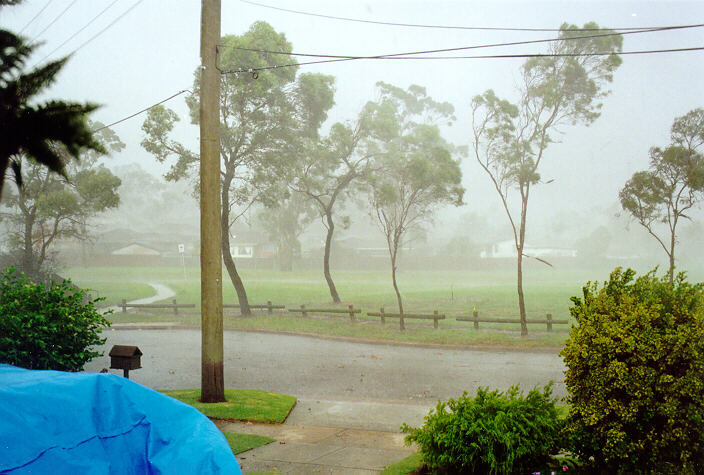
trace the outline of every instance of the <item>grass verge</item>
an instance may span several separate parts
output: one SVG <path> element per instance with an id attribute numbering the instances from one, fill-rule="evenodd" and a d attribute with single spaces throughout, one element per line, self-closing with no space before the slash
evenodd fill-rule
<path id="1" fill-rule="evenodd" d="M 271 393 L 262 390 L 240 389 L 225 389 L 225 396 L 228 401 L 220 403 L 199 403 L 200 389 L 185 389 L 183 390 L 165 390 L 161 392 L 196 408 L 209 418 L 270 423 L 283 423 L 296 403 L 296 398 L 290 395 Z"/>
<path id="2" fill-rule="evenodd" d="M 254 434 L 244 434 L 229 432 L 223 432 L 232 450 L 235 455 L 276 441 L 274 439 Z"/>
<path id="3" fill-rule="evenodd" d="M 421 464 L 421 454 L 417 452 L 387 467 L 382 471 L 382 475 L 396 475 L 407 474 L 412 471 L 417 469 Z"/>

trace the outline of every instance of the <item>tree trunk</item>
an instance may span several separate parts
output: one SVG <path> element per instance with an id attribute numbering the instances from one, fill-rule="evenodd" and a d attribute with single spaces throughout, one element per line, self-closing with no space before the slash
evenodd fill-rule
<path id="1" fill-rule="evenodd" d="M 397 285 L 396 276 L 396 258 L 395 253 L 392 257 L 392 281 L 394 289 L 396 294 L 400 316 L 399 320 L 400 324 L 400 330 L 405 330 L 404 314 L 402 298 Z"/>
<path id="2" fill-rule="evenodd" d="M 292 241 L 291 236 L 284 235 L 279 237 L 279 249 L 278 253 L 279 257 L 279 270 L 285 272 L 293 272 L 293 263 L 294 247 L 295 245 Z"/>
<path id="3" fill-rule="evenodd" d="M 222 229 L 222 253 L 224 263 L 232 284 L 236 291 L 238 298 L 238 302 L 240 306 L 241 315 L 246 316 L 252 315 L 245 288 L 237 270 L 236 265 L 230 251 L 229 222 L 229 206 L 223 205 L 221 221 Z M 229 193 L 223 187 L 223 198 L 229 198 Z"/>
<path id="4" fill-rule="evenodd" d="M 7 169 L 9 165 L 9 156 L 3 152 L 0 156 L 0 171 L 1 175 L 0 176 L 3 179 L 0 179 L 0 201 L 1 201 L 5 178 Z"/>
<path id="5" fill-rule="evenodd" d="M 522 284 L 522 270 L 523 252 L 525 241 L 526 218 L 527 212 L 528 190 L 524 192 L 522 190 L 522 198 L 521 215 L 517 247 L 517 288 L 521 330 L 521 336 L 527 336 L 528 334 L 526 319 L 526 313 L 524 296 Z"/>
<path id="6" fill-rule="evenodd" d="M 527 336 L 528 334 L 526 319 L 526 314 L 524 296 L 522 285 L 522 247 L 518 250 L 517 267 L 517 284 L 518 298 L 520 318 L 521 330 L 521 336 Z"/>
<path id="7" fill-rule="evenodd" d="M 670 246 L 670 252 L 668 253 L 669 261 L 669 273 L 668 271 L 670 283 L 674 282 L 675 257 L 675 245 L 676 237 L 674 229 L 671 233 Z"/>
<path id="8" fill-rule="evenodd" d="M 34 220 L 32 216 L 25 215 L 24 220 L 24 242 L 22 256 L 22 272 L 23 272 L 32 279 L 35 279 L 35 260 L 32 237 Z"/>
<path id="9" fill-rule="evenodd" d="M 329 262 L 330 258 L 331 246 L 334 229 L 334 224 L 331 213 L 326 211 L 327 231 L 324 254 L 324 275 L 329 288 L 332 299 L 334 303 L 340 303 L 341 301 L 330 273 L 330 267 Z"/>

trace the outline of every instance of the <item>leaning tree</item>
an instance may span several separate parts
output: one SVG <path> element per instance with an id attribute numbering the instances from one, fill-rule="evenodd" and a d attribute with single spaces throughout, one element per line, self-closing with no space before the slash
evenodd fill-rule
<path id="1" fill-rule="evenodd" d="M 674 120 L 671 130 L 671 144 L 664 148 L 653 147 L 650 151 L 650 166 L 648 170 L 636 172 L 626 183 L 619 193 L 620 205 L 654 238 L 667 254 L 669 261 L 669 276 L 671 283 L 674 279 L 675 259 L 675 251 L 677 240 L 677 226 L 681 219 L 690 219 L 689 210 L 698 204 L 704 197 L 704 157 L 701 152 L 704 142 L 704 109 L 698 108 Z M 665 237 L 659 230 L 661 225 L 665 226 L 667 232 Z"/>
<path id="2" fill-rule="evenodd" d="M 527 335 L 526 314 L 523 287 L 523 257 L 529 257 L 524 252 L 528 206 L 532 187 L 541 183 L 539 167 L 555 132 L 559 132 L 562 126 L 581 124 L 589 125 L 600 115 L 601 101 L 609 92 L 604 87 L 612 81 L 613 74 L 622 61 L 617 53 L 621 51 L 622 37 L 613 31 L 601 28 L 595 23 L 588 23 L 582 28 L 564 23 L 561 27 L 558 37 L 546 55 L 528 59 L 521 68 L 521 80 L 518 90 L 519 99 L 517 104 L 501 99 L 491 89 L 472 99 L 473 135 L 473 153 L 478 163 L 487 174 L 498 194 L 512 229 L 517 259 L 517 288 L 522 336 Z M 518 203 L 517 209 L 512 200 L 515 195 Z"/>
<path id="3" fill-rule="evenodd" d="M 464 189 L 461 184 L 461 172 L 458 159 L 453 159 L 452 154 L 458 150 L 442 137 L 436 122 L 454 120 L 452 104 L 436 102 L 426 94 L 426 89 L 412 84 L 407 90 L 379 82 L 378 86 L 380 93 L 379 101 L 368 105 L 369 112 L 379 127 L 387 132 L 378 136 L 374 163 L 376 172 L 369 176 L 371 211 L 385 237 L 390 257 L 392 284 L 396 294 L 400 317 L 400 329 L 405 329 L 403 302 L 397 282 L 398 254 L 409 232 L 432 220 L 432 214 L 440 205 L 447 204 L 458 206 L 462 204 Z"/>
<path id="4" fill-rule="evenodd" d="M 223 261 L 237 294 L 242 314 L 247 315 L 250 311 L 246 291 L 230 251 L 230 228 L 238 217 L 255 202 L 271 203 L 276 201 L 282 183 L 293 167 L 287 151 L 296 143 L 306 138 L 317 137 L 319 128 L 333 104 L 334 77 L 309 73 L 297 75 L 297 68 L 288 54 L 293 49 L 283 33 L 278 33 L 264 21 L 254 23 L 244 35 L 230 35 L 222 37 L 219 49 L 219 65 L 221 72 L 220 95 L 221 216 Z M 160 106 L 151 109 L 142 127 L 146 135 L 141 145 L 162 163 L 171 157 L 175 160 L 166 176 L 168 180 L 192 179 L 197 187 L 200 156 L 169 137 L 178 118 L 173 111 Z M 200 70 L 196 69 L 192 94 L 186 98 L 193 124 L 199 124 Z M 241 71 L 243 66 L 252 72 Z"/>

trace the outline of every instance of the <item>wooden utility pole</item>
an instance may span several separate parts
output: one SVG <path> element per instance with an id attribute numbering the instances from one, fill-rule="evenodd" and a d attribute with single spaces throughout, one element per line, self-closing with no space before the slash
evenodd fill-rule
<path id="1" fill-rule="evenodd" d="M 220 402 L 224 401 L 222 280 L 220 178 L 219 94 L 220 74 L 217 68 L 217 48 L 220 38 L 221 0 L 202 0 L 201 25 L 201 73 L 200 96 L 200 152 L 201 264 L 202 373 L 201 390 L 201 402 Z"/>

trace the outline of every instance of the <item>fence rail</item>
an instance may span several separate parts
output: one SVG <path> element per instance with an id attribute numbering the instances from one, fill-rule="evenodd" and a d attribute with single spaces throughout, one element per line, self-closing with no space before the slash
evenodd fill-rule
<path id="1" fill-rule="evenodd" d="M 385 318 L 399 318 L 399 324 L 402 331 L 405 327 L 400 317 L 411 319 L 432 319 L 434 328 L 437 329 L 438 327 L 438 320 L 446 318 L 445 314 L 439 314 L 437 310 L 434 311 L 433 314 L 408 314 L 404 313 L 402 316 L 401 314 L 385 313 L 383 306 L 379 312 L 367 312 L 367 316 L 377 317 L 381 317 L 381 323 L 385 325 Z"/>
<path id="2" fill-rule="evenodd" d="M 273 304 L 270 300 L 265 304 L 249 304 L 250 309 L 266 309 L 269 315 L 273 314 L 273 309 L 285 309 L 286 307 L 285 305 L 281 305 Z M 222 308 L 239 308 L 242 307 L 238 304 L 224 304 Z"/>
<path id="3" fill-rule="evenodd" d="M 515 323 L 519 324 L 521 323 L 520 319 L 492 318 L 483 318 L 479 317 L 478 311 L 474 311 L 472 316 L 457 316 L 455 320 L 460 321 L 474 322 L 474 329 L 479 329 L 479 323 Z M 526 319 L 526 323 L 537 324 L 545 324 L 548 332 L 551 332 L 553 324 L 569 324 L 569 320 L 555 320 L 552 318 L 552 314 L 548 313 L 545 319 Z"/>
<path id="4" fill-rule="evenodd" d="M 334 309 L 312 308 L 306 308 L 305 305 L 301 305 L 299 309 L 293 308 L 289 308 L 288 311 L 294 313 L 301 313 L 304 318 L 310 314 L 345 314 L 349 315 L 352 322 L 356 322 L 355 314 L 361 314 L 361 309 L 355 309 L 353 305 L 348 305 L 348 309 L 342 309 L 338 308 Z"/>
<path id="5" fill-rule="evenodd" d="M 121 305 L 123 314 L 127 312 L 127 308 L 137 308 L 154 309 L 163 308 L 167 309 L 171 308 L 174 312 L 174 315 L 178 315 L 178 308 L 194 308 L 197 306 L 194 304 L 178 304 L 176 299 L 172 300 L 172 304 L 139 304 L 127 303 L 127 299 L 122 299 Z"/>

